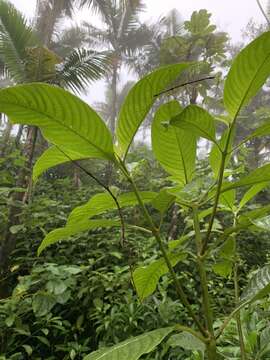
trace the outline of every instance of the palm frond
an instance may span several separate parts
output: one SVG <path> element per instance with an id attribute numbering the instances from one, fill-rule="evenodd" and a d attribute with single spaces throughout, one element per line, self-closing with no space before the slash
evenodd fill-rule
<path id="1" fill-rule="evenodd" d="M 140 0 L 127 0 L 120 2 L 120 6 L 118 9 L 119 16 L 118 23 L 119 21 L 117 37 L 119 40 L 124 35 L 134 30 L 137 30 L 140 25 L 140 23 L 138 17 L 139 13 L 143 11 L 145 8 L 145 4 Z M 122 7 L 121 5 L 122 2 Z"/>
<path id="2" fill-rule="evenodd" d="M 87 40 L 87 34 L 88 34 L 87 30 L 81 27 L 77 26 L 73 26 L 68 28 L 67 28 L 60 32 L 56 34 L 55 41 L 52 42 L 50 48 L 52 50 L 59 55 L 59 56 L 64 57 L 68 56 L 75 48 L 78 48 L 84 46 Z"/>
<path id="3" fill-rule="evenodd" d="M 50 45 L 53 36 L 57 27 L 62 21 L 66 17 L 72 17 L 75 5 L 74 0 L 38 0 L 36 7 L 36 19 L 35 26 L 41 42 L 42 44 L 47 46 Z"/>
<path id="4" fill-rule="evenodd" d="M 87 40 L 89 45 L 93 48 L 109 48 L 112 42 L 111 35 L 110 37 L 111 31 L 108 29 L 101 29 L 90 24 L 84 21 L 82 25 L 87 33 Z"/>
<path id="5" fill-rule="evenodd" d="M 78 0 L 78 3 L 80 7 L 87 6 L 92 9 L 94 13 L 101 15 L 101 16 L 104 20 L 108 22 L 110 10 L 110 6 L 111 0 Z"/>
<path id="6" fill-rule="evenodd" d="M 146 45 L 150 44 L 153 38 L 152 37 L 152 33 L 150 29 L 145 25 L 141 25 L 141 26 L 126 34 L 124 34 L 121 40 L 121 49 L 123 53 L 127 56 L 133 56 Z"/>
<path id="7" fill-rule="evenodd" d="M 32 28 L 28 26 L 26 20 L 22 14 L 8 1 L 0 0 L 0 56 L 6 70 L 11 78 L 16 82 L 20 82 L 25 79 L 24 62 L 26 55 L 26 48 L 35 45 L 37 41 L 34 35 Z"/>
<path id="8" fill-rule="evenodd" d="M 101 53 L 95 52 L 91 50 L 81 49 L 77 49 L 72 52 L 64 61 L 61 65 L 57 67 L 57 72 L 55 82 L 59 85 L 65 88 L 69 88 L 75 92 L 83 92 L 92 81 L 99 79 L 104 75 L 109 68 L 110 64 L 109 57 L 107 53 Z"/>

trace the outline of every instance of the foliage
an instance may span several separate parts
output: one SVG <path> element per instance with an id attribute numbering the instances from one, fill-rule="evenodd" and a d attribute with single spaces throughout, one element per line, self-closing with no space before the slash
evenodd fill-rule
<path id="1" fill-rule="evenodd" d="M 240 121 L 269 76 L 270 32 L 263 33 L 248 45 L 234 58 L 225 82 L 223 101 L 227 113 L 220 118 L 215 111 L 211 116 L 205 106 L 198 106 L 199 89 L 182 83 L 181 79 L 197 75 L 197 71 L 205 68 L 209 75 L 214 64 L 221 63 L 224 56 L 225 35 L 216 33 L 206 10 L 193 13 L 190 20 L 183 24 L 196 46 L 189 48 L 191 62 L 164 61 L 173 64 L 164 66 L 141 78 L 129 91 L 121 105 L 115 134 L 111 133 L 97 112 L 81 100 L 59 87 L 40 83 L 24 84 L 0 90 L 0 112 L 8 116 L 11 123 L 38 127 L 50 145 L 36 163 L 33 175 L 36 184 L 27 190 L 35 195 L 28 204 L 9 195 L 24 191 L 17 183 L 16 168 L 25 166 L 15 151 L 0 163 L 3 169 L 0 197 L 8 232 L 16 242 L 7 277 L 11 296 L 0 300 L 1 351 L 4 359 L 44 358 L 85 359 L 157 359 L 174 360 L 183 358 L 215 360 L 223 356 L 243 360 L 250 358 L 265 359 L 269 356 L 268 316 L 270 280 L 269 265 L 261 266 L 247 278 L 250 262 L 242 242 L 246 233 L 251 238 L 264 237 L 269 231 L 269 206 L 267 202 L 256 202 L 262 191 L 266 192 L 270 179 L 268 162 L 251 171 L 242 161 L 250 141 L 270 134 L 267 123 L 259 124 L 241 140 L 236 136 Z M 24 65 L 29 81 L 35 72 L 40 76 L 34 79 L 54 81 L 60 69 L 56 65 L 60 61 L 54 53 L 42 46 L 26 50 L 28 60 Z M 137 12 L 143 8 L 139 0 L 132 8 L 130 3 L 116 3 L 117 11 L 112 18 L 115 7 L 103 2 L 96 4 L 106 23 L 120 19 L 121 30 L 137 30 Z M 152 111 L 154 115 L 151 132 L 154 160 L 148 149 L 133 150 L 133 141 L 142 123 Z M 93 53 L 78 51 L 69 64 L 83 66 L 76 80 L 70 78 L 66 68 L 62 81 L 68 81 L 75 89 L 81 89 L 91 71 L 88 67 L 93 59 L 84 67 L 84 58 Z M 176 239 L 168 241 L 168 226 L 176 217 L 180 231 Z M 118 176 L 114 186 L 107 185 L 108 162 Z M 119 56 L 137 48 L 126 47 L 119 40 L 113 51 Z M 202 140 L 212 144 L 202 160 L 197 149 Z M 181 95 L 189 98 L 179 102 L 180 97 L 170 98 L 177 88 L 186 87 Z M 74 168 L 74 184 L 67 179 L 63 170 Z M 118 64 L 114 64 L 112 88 L 115 96 Z M 203 53 L 201 47 L 207 37 L 215 43 Z M 163 56 L 170 55 L 171 37 L 163 47 Z M 28 26 L 15 10 L 11 15 L 16 17 L 20 26 Z M 178 40 L 185 45 L 188 37 L 178 34 Z M 8 222 L 15 207 L 16 223 Z M 202 57 L 208 64 L 193 64 Z M 1 251 L 8 245 L 4 234 Z M 40 56 L 46 59 L 46 64 L 39 64 Z M 153 180 L 145 175 L 154 173 Z M 112 114 L 115 119 L 116 102 Z M 176 25 L 173 31 L 182 31 Z M 96 185 L 104 190 L 98 193 Z M 13 9 L 3 2 L 9 11 Z M 158 98 L 158 109 L 154 104 Z"/>

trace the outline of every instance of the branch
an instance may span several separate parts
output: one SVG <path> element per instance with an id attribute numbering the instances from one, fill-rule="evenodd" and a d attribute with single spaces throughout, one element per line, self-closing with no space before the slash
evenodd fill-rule
<path id="1" fill-rule="evenodd" d="M 194 312 L 183 289 L 181 284 L 174 270 L 172 265 L 162 241 L 159 230 L 155 225 L 153 221 L 151 216 L 148 211 L 140 196 L 139 192 L 135 183 L 128 172 L 123 162 L 121 161 L 121 169 L 123 173 L 126 177 L 128 181 L 131 185 L 141 208 L 142 212 L 150 227 L 153 235 L 155 238 L 160 248 L 163 257 L 174 282 L 176 291 L 179 298 L 182 303 L 187 310 L 189 315 L 194 321 L 203 336 L 208 336 L 208 334 L 202 325 L 200 321 Z"/>
<path id="2" fill-rule="evenodd" d="M 208 77 L 195 80 L 180 84 L 163 91 L 159 93 L 154 95 L 154 97 L 157 97 L 161 95 L 174 90 L 185 86 L 188 85 L 200 82 L 202 81 L 215 79 L 215 76 L 210 76 Z"/>

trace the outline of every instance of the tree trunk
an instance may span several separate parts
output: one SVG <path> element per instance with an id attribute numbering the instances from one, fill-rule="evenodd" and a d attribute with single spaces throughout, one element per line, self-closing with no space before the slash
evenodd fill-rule
<path id="1" fill-rule="evenodd" d="M 111 132 L 113 138 L 114 140 L 115 133 L 115 129 L 117 113 L 117 88 L 118 68 L 118 62 L 116 59 L 113 68 L 111 84 L 112 99 L 111 110 L 111 115 L 109 121 L 109 128 Z M 107 186 L 109 186 L 112 184 L 113 170 L 113 166 L 112 162 L 108 162 L 108 163 L 105 170 L 105 181 Z"/>
<path id="2" fill-rule="evenodd" d="M 73 178 L 73 182 L 76 189 L 80 189 L 82 184 L 80 177 L 80 175 L 79 170 L 77 166 L 74 166 L 73 169 L 74 171 L 73 176 L 74 174 Z"/>
<path id="3" fill-rule="evenodd" d="M 168 240 L 174 240 L 177 238 L 178 232 L 178 216 L 179 206 L 176 204 L 174 204 L 172 210 L 172 216 L 171 221 L 169 226 L 168 235 Z"/>
<path id="4" fill-rule="evenodd" d="M 15 144 L 16 148 L 19 148 L 20 142 L 21 142 L 21 138 L 23 133 L 24 126 L 22 125 L 20 125 L 15 139 Z"/>
<path id="5" fill-rule="evenodd" d="M 25 166 L 21 168 L 17 178 L 16 187 L 28 189 L 24 192 L 14 192 L 11 196 L 11 205 L 9 209 L 8 221 L 7 222 L 6 230 L 2 239 L 0 249 L 0 279 L 5 278 L 9 271 L 10 256 L 16 245 L 16 234 L 12 233 L 11 228 L 12 227 L 20 224 L 20 218 L 21 210 L 23 203 L 27 201 L 29 196 L 29 190 L 31 187 L 31 172 L 36 141 L 38 129 L 32 126 L 29 126 L 28 129 L 27 137 L 23 152 L 26 159 Z M 2 280 L 0 283 L 0 298 L 3 298 L 9 295 L 9 290 L 6 285 L 6 282 Z"/>
<path id="6" fill-rule="evenodd" d="M 3 137 L 2 144 L 0 152 L 0 157 L 4 157 L 6 153 L 7 148 L 10 140 L 10 137 L 13 125 L 12 125 L 10 121 L 8 121 L 6 125 L 6 127 L 4 131 Z"/>

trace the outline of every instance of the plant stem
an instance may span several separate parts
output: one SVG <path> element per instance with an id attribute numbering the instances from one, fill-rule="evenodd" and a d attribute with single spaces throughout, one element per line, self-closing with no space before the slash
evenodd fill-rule
<path id="1" fill-rule="evenodd" d="M 174 270 L 164 246 L 161 238 L 159 229 L 155 225 L 150 214 L 149 213 L 142 200 L 136 185 L 125 168 L 121 168 L 121 169 L 132 187 L 139 204 L 141 208 L 143 214 L 149 225 L 153 235 L 155 238 L 160 248 L 162 255 L 163 256 L 170 273 L 173 279 L 175 285 L 176 291 L 178 295 L 180 300 L 187 310 L 189 314 L 196 324 L 202 335 L 206 336 L 208 335 L 206 331 L 200 322 L 193 310 L 180 283 Z"/>
<path id="2" fill-rule="evenodd" d="M 205 240 L 202 246 L 201 254 L 202 256 L 205 252 L 209 241 L 217 210 L 220 194 L 223 181 L 224 171 L 225 169 L 226 153 L 222 153 L 221 165 L 220 167 L 218 179 L 217 189 L 213 207 L 213 210 L 210 219 L 206 235 Z"/>
<path id="3" fill-rule="evenodd" d="M 202 296 L 204 313 L 207 329 L 210 336 L 210 341 L 207 346 L 208 359 L 216 359 L 216 343 L 213 326 L 213 316 L 208 288 L 208 282 L 205 267 L 204 261 L 200 254 L 202 245 L 202 239 L 200 227 L 197 207 L 193 207 L 193 217 L 195 236 L 197 251 L 197 263 L 200 279 L 200 283 L 202 291 Z"/>
<path id="4" fill-rule="evenodd" d="M 244 337 L 243 334 L 241 322 L 241 318 L 240 311 L 236 314 L 235 318 L 236 318 L 238 334 L 239 338 L 240 345 L 241 359 L 243 360 L 247 360 L 245 349 Z M 238 267 L 237 262 L 235 262 L 234 269 L 234 283 L 235 297 L 235 301 L 237 307 L 239 300 L 239 293 L 238 274 Z"/>
<path id="5" fill-rule="evenodd" d="M 228 151 L 230 143 L 231 136 L 233 131 L 236 118 L 238 114 L 237 112 L 234 119 L 229 128 L 225 146 L 223 151 L 221 151 L 221 162 L 219 171 L 217 188 L 214 202 L 213 209 L 210 219 L 206 236 L 204 241 L 202 247 L 201 255 L 203 256 L 207 249 L 208 242 L 209 242 L 215 217 L 217 212 L 218 204 L 221 192 L 222 187 L 225 168 L 226 162 L 226 158 L 228 154 Z"/>

